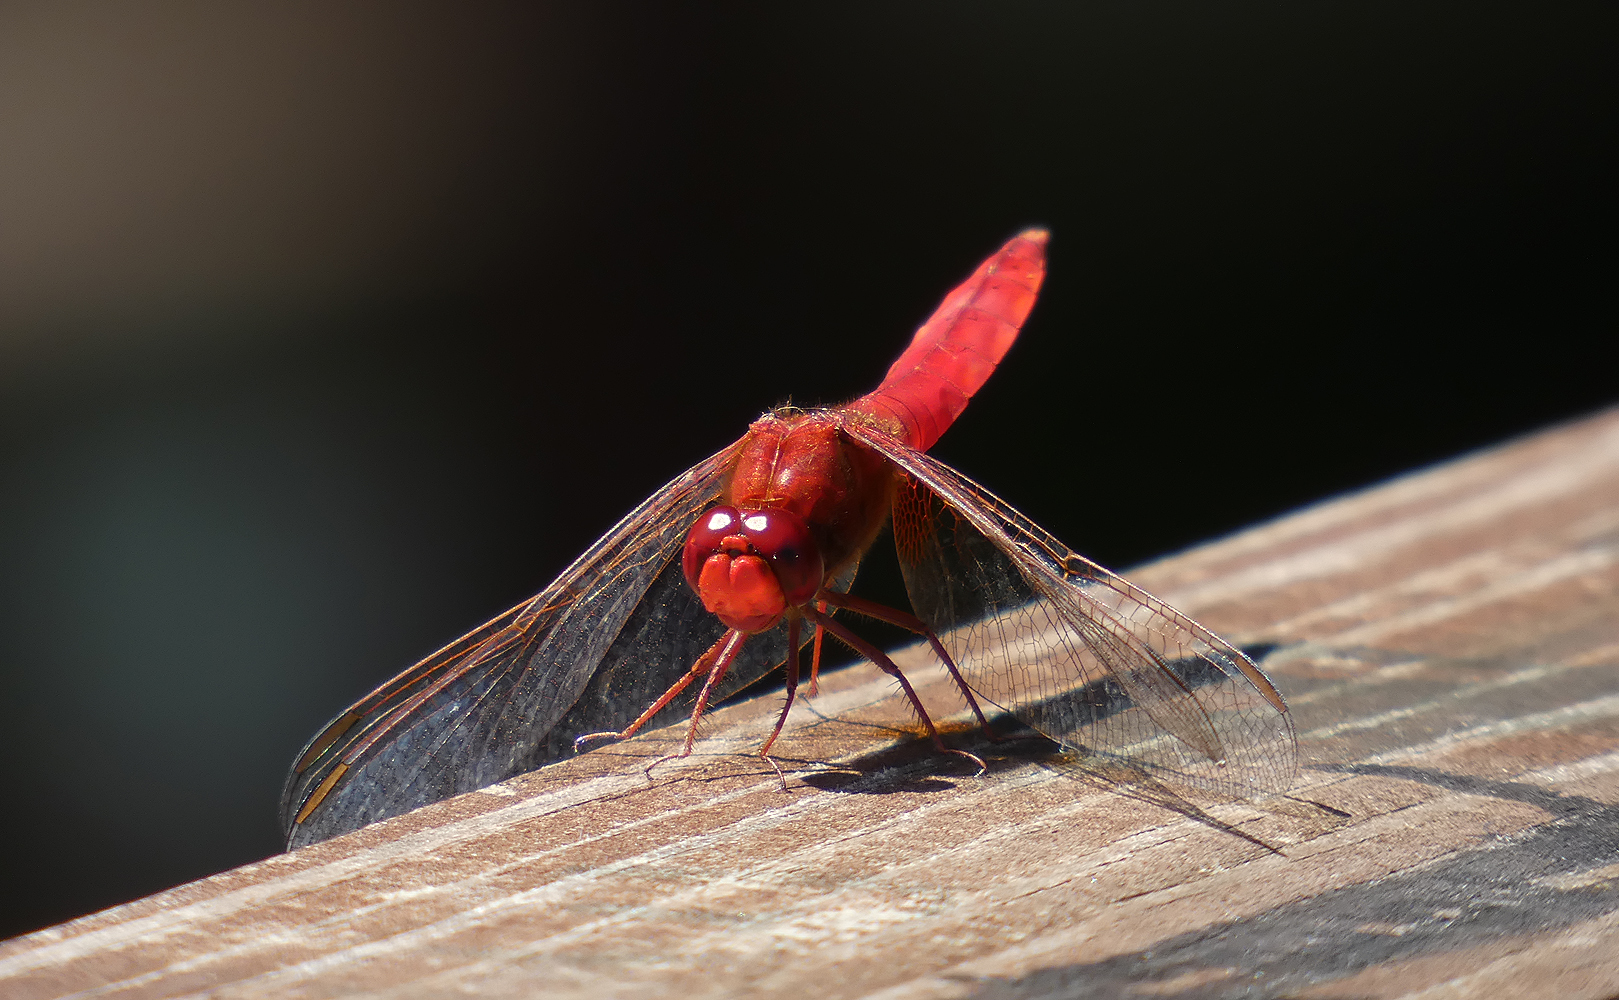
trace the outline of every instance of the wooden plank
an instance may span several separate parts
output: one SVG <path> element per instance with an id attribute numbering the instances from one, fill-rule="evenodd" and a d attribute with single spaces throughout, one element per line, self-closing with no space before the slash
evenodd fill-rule
<path id="1" fill-rule="evenodd" d="M 887 681 L 865 666 L 831 676 L 813 705 L 795 708 L 783 746 L 788 789 L 754 756 L 779 704 L 769 698 L 720 711 L 694 759 L 662 765 L 649 783 L 639 766 L 679 738 L 665 730 L 291 854 L 276 857 L 0 945 L 0 991 L 6 996 L 420 996 L 461 991 L 486 996 L 717 996 L 743 993 L 853 997 L 1113 996 L 1610 996 L 1619 991 L 1619 410 L 1299 512 L 1131 573 L 1133 579 L 1241 643 L 1277 643 L 1264 662 L 1293 703 L 1305 767 L 1293 800 L 1178 803 L 1148 788 L 1111 785 L 1031 741 L 972 745 L 992 766 L 977 779 L 894 728 L 907 718 Z M 899 658 L 945 706 L 937 675 L 914 649 Z"/>

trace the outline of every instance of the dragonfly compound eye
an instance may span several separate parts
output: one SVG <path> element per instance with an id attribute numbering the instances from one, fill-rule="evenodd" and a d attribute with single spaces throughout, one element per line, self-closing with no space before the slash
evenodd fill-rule
<path id="1" fill-rule="evenodd" d="M 824 567 L 816 542 L 803 521 L 792 512 L 781 509 L 742 512 L 740 516 L 742 532 L 758 554 L 768 560 L 789 606 L 797 606 L 808 602 L 819 589 L 824 577 Z"/>
<path id="2" fill-rule="evenodd" d="M 699 583 L 702 568 L 709 556 L 721 551 L 725 537 L 741 535 L 740 514 L 734 507 L 721 505 L 710 509 L 702 515 L 689 531 L 683 554 L 683 571 L 688 582 L 694 591 L 700 591 Z"/>

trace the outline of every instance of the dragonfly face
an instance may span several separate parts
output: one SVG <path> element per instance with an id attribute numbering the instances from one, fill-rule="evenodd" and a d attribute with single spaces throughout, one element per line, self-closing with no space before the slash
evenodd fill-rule
<path id="1" fill-rule="evenodd" d="M 701 596 L 705 607 L 729 627 L 751 633 L 762 631 L 776 624 L 788 608 L 800 606 L 812 599 L 824 580 L 824 565 L 816 542 L 802 519 L 787 509 L 741 510 L 722 504 L 705 513 L 691 529 L 683 555 L 683 567 L 688 584 Z"/>

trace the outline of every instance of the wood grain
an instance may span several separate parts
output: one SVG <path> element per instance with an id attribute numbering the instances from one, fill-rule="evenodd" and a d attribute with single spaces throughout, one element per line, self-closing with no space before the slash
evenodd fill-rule
<path id="1" fill-rule="evenodd" d="M 1239 643 L 1271 647 L 1263 664 L 1290 698 L 1306 766 L 1292 800 L 1183 803 L 1165 790 L 1116 782 L 1032 739 L 988 744 L 963 727 L 952 738 L 992 760 L 977 779 L 905 732 L 906 714 L 888 681 L 864 665 L 830 676 L 812 704 L 795 708 L 782 746 L 788 788 L 754 755 L 779 705 L 770 697 L 717 712 L 697 756 L 644 776 L 640 765 L 679 739 L 665 730 L 323 843 L 0 944 L 0 994 L 16 1000 L 60 996 L 599 996 L 1030 997 L 1042 996 L 1603 997 L 1619 994 L 1619 410 L 1328 502 L 1129 573 L 1131 578 Z M 950 714 L 938 676 L 914 649 L 898 657 Z"/>

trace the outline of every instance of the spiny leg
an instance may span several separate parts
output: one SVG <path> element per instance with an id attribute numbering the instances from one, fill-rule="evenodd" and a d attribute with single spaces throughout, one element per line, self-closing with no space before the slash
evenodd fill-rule
<path id="1" fill-rule="evenodd" d="M 622 740 L 631 737 L 673 700 L 696 678 L 710 672 L 721 655 L 726 644 L 742 633 L 731 630 L 695 661 L 689 671 L 672 684 L 660 698 L 624 730 L 589 733 L 578 736 L 573 742 L 577 753 L 585 742 L 597 739 L 607 739 Z"/>
<path id="2" fill-rule="evenodd" d="M 818 675 L 822 659 L 822 654 L 824 630 L 818 625 L 814 633 L 812 659 L 807 695 L 812 698 L 818 694 Z M 827 611 L 827 601 L 823 599 L 817 602 L 816 609 L 824 615 Z"/>
<path id="3" fill-rule="evenodd" d="M 785 700 L 777 722 L 772 733 L 760 750 L 760 754 L 775 770 L 785 792 L 785 779 L 779 766 L 770 755 L 770 749 L 781 733 L 794 700 L 799 678 L 799 657 L 800 619 L 798 615 L 792 613 L 788 620 L 788 650 L 785 666 Z"/>
<path id="4" fill-rule="evenodd" d="M 799 678 L 799 643 L 801 623 L 799 617 L 795 614 L 788 618 L 788 651 L 785 667 L 785 700 L 773 732 L 764 744 L 760 752 L 762 756 L 769 757 L 769 752 L 773 744 L 780 735 L 794 700 Z"/>
<path id="5" fill-rule="evenodd" d="M 957 667 L 934 631 L 918 618 L 906 612 L 851 595 L 827 591 L 822 594 L 824 602 L 907 630 L 924 637 L 945 666 L 969 706 L 979 721 L 986 736 L 993 742 L 1000 742 L 1000 737 L 993 732 L 973 693 L 966 684 Z"/>
<path id="6" fill-rule="evenodd" d="M 806 606 L 803 610 L 804 616 L 840 639 L 898 681 L 908 699 L 919 716 L 938 751 L 963 757 L 975 764 L 980 775 L 988 768 L 982 759 L 969 752 L 945 746 L 939 733 L 914 690 L 897 665 L 883 652 L 828 616 Z"/>
<path id="7" fill-rule="evenodd" d="M 708 669 L 708 677 L 701 689 L 691 715 L 691 719 L 682 752 L 666 755 L 655 760 L 644 769 L 649 779 L 653 768 L 659 763 L 678 758 L 689 757 L 693 751 L 700 719 L 716 686 L 724 676 L 740 651 L 748 634 L 738 629 L 733 629 L 709 652 L 720 651 Z"/>

